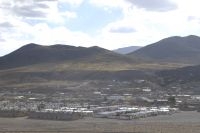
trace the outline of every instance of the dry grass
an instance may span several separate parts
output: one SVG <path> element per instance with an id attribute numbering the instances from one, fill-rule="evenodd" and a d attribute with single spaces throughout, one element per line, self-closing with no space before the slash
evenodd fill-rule
<path id="1" fill-rule="evenodd" d="M 187 66 L 190 64 L 171 63 L 133 63 L 115 62 L 90 62 L 92 63 L 84 62 L 69 62 L 65 63 L 59 63 L 55 65 L 50 63 L 42 64 L 35 65 L 22 67 L 13 69 L 5 70 L 0 70 L 0 73 L 15 72 L 44 72 L 59 71 L 80 70 L 84 70 L 105 71 L 111 71 L 130 70 L 137 70 L 146 69 L 155 70 L 179 68 L 182 67 Z"/>
<path id="2" fill-rule="evenodd" d="M 51 132 L 56 133 L 60 132 L 73 133 L 199 133 L 200 129 L 200 114 L 199 114 L 195 112 L 188 112 L 190 113 L 185 113 L 177 114 L 170 116 L 165 116 L 150 118 L 139 120 L 125 121 L 121 120 L 101 119 L 97 119 L 89 118 L 76 121 L 51 121 L 37 120 L 33 120 L 22 118 L 14 118 L 10 119 L 6 118 L 0 118 L 0 128 L 1 132 L 9 132 L 13 131 L 13 133 L 16 132 Z M 181 118 L 185 116 L 185 119 Z M 190 119 L 187 118 L 190 117 Z M 176 119 L 175 121 L 173 120 Z"/>

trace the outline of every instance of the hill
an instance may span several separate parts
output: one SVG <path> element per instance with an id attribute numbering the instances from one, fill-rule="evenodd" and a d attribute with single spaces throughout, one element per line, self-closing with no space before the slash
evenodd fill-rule
<path id="1" fill-rule="evenodd" d="M 36 44 L 28 44 L 9 54 L 0 58 L 0 83 L 1 87 L 6 89 L 21 88 L 27 89 L 28 88 L 36 88 L 40 90 L 43 88 L 47 89 L 51 87 L 53 91 L 56 86 L 64 85 L 62 87 L 62 89 L 67 87 L 69 82 L 73 84 L 74 82 L 79 86 L 78 84 L 82 84 L 82 82 L 88 81 L 97 82 L 101 81 L 105 82 L 122 81 L 146 80 L 150 82 L 156 82 L 157 84 L 159 78 L 153 72 L 155 69 L 172 68 L 179 66 L 179 64 L 168 64 L 144 63 L 143 61 L 136 58 L 130 58 L 125 55 L 118 54 L 116 53 L 96 46 L 87 48 L 83 47 L 77 47 L 64 45 L 60 45 L 44 46 Z M 88 85 L 86 88 L 92 86 Z"/>
<path id="2" fill-rule="evenodd" d="M 138 60 L 130 58 L 125 55 L 118 54 L 114 52 L 94 46 L 89 48 L 60 45 L 44 46 L 36 44 L 28 44 L 9 54 L 5 56 L 0 58 L 0 84 L 2 88 L 9 89 L 17 88 L 32 89 L 42 90 L 42 88 L 49 89 L 55 90 L 59 85 L 61 89 L 67 88 L 69 82 L 73 84 L 74 83 L 78 86 L 83 83 L 91 81 L 93 82 L 97 82 L 101 81 L 105 82 L 122 81 L 130 81 L 139 79 L 156 80 L 153 73 L 147 73 L 142 70 L 138 70 L 138 68 L 144 67 L 151 67 L 151 64 L 141 64 Z M 89 84 L 85 88 L 91 87 Z M 152 68 L 156 68 L 153 65 Z"/>
<path id="3" fill-rule="evenodd" d="M 44 46 L 36 44 L 31 43 L 26 45 L 11 53 L 2 57 L 0 57 L 0 69 L 4 69 L 21 67 L 40 64 L 50 63 L 56 65 L 60 64 L 73 62 L 74 63 L 76 62 L 77 64 L 81 62 L 88 63 L 102 63 L 100 62 L 108 63 L 112 61 L 113 62 L 132 62 L 133 60 L 125 56 L 120 55 L 111 51 L 101 48 L 96 46 L 87 48 L 83 47 L 77 47 L 65 45 L 60 45 L 60 44 L 49 46 Z"/>
<path id="4" fill-rule="evenodd" d="M 176 36 L 167 38 L 159 41 L 150 45 L 144 47 L 129 54 L 127 55 L 134 57 L 142 58 L 150 60 L 156 62 L 176 62 L 194 64 L 199 64 L 200 62 L 200 37 L 192 35 L 191 36 L 181 37 Z"/>
<path id="5" fill-rule="evenodd" d="M 120 54 L 127 54 L 135 51 L 141 48 L 140 46 L 131 46 L 127 47 L 119 48 L 115 50 L 113 50 L 113 51 Z"/>

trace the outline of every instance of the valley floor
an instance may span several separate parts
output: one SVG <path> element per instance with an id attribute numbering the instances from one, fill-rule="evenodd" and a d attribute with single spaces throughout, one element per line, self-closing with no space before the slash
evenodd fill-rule
<path id="1" fill-rule="evenodd" d="M 28 119 L 24 117 L 18 118 L 0 118 L 0 132 L 9 133 L 21 132 L 26 133 L 26 132 L 30 133 L 35 132 L 41 133 L 45 132 L 45 133 L 49 132 L 54 133 L 65 133 L 63 132 L 70 133 L 199 133 L 200 129 L 200 113 L 196 112 L 181 112 L 171 115 L 159 116 L 127 121 L 123 120 L 106 119 L 98 118 L 85 118 L 80 120 L 72 121 L 56 121 L 40 120 L 36 120 Z"/>

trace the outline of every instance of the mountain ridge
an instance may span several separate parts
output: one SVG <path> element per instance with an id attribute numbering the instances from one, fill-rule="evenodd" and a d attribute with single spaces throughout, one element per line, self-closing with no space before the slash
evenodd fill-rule
<path id="1" fill-rule="evenodd" d="M 200 37 L 192 35 L 184 37 L 182 37 L 176 36 L 163 39 L 157 42 L 146 46 L 127 55 L 134 57 L 143 58 L 144 58 L 157 62 L 178 62 L 195 64 L 199 64 L 200 62 Z"/>
<path id="2" fill-rule="evenodd" d="M 54 63 L 71 61 L 75 61 L 80 62 L 80 61 L 91 62 L 110 62 L 113 61 L 130 62 L 134 61 L 130 58 L 113 52 L 99 47 L 97 46 L 93 46 L 88 48 L 84 47 L 78 47 L 67 45 L 63 45 L 59 44 L 47 46 L 40 45 L 38 44 L 31 43 L 26 45 L 9 54 L 2 57 L 0 57 L 0 69 L 3 69 L 12 68 L 25 66 L 38 64 L 45 63 Z"/>

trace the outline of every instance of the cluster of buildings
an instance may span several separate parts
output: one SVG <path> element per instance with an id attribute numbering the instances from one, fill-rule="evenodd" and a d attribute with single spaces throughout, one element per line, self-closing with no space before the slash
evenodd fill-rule
<path id="1" fill-rule="evenodd" d="M 60 103 L 43 103 L 39 102 L 31 103 L 27 103 L 22 106 L 23 103 L 16 103 L 10 104 L 6 101 L 2 101 L 1 103 L 0 101 L 0 117 L 23 117 L 25 116 L 31 119 L 36 119 L 57 120 L 74 120 L 81 119 L 85 117 L 104 118 L 111 119 L 128 120 L 137 119 L 156 116 L 161 115 L 170 115 L 174 113 L 176 113 L 180 110 L 177 108 L 172 108 L 168 106 L 146 107 L 142 106 L 144 107 L 137 106 L 139 107 L 117 105 L 113 106 L 104 106 L 92 105 L 85 107 L 81 106 L 78 104 L 72 104 L 68 106 L 64 106 Z"/>
<path id="2" fill-rule="evenodd" d="M 75 120 L 80 119 L 84 117 L 105 118 L 112 119 L 114 119 L 129 120 L 142 118 L 155 116 L 160 115 L 170 115 L 178 112 L 178 109 L 176 108 L 164 107 L 131 107 L 111 106 L 106 106 L 100 107 L 102 106 L 98 106 L 94 107 L 89 108 L 91 109 L 83 108 L 75 108 L 63 107 L 59 109 L 45 109 L 41 111 L 31 112 L 30 111 L 29 118 L 37 119 L 60 120 Z"/>
<path id="3" fill-rule="evenodd" d="M 110 110 L 108 107 L 108 110 L 98 112 L 94 114 L 94 117 L 103 118 L 116 119 L 120 119 L 127 120 L 143 118 L 155 116 L 162 115 L 170 115 L 178 112 L 178 109 L 176 108 L 171 108 L 167 106 L 165 107 L 119 107 L 115 110 Z"/>
<path id="4" fill-rule="evenodd" d="M 84 117 L 104 118 L 113 119 L 122 119 L 127 120 L 136 119 L 154 116 L 161 115 L 166 115 L 175 113 L 179 110 L 175 108 L 171 108 L 167 106 L 165 107 L 135 107 L 118 105 L 112 106 L 107 106 L 89 105 L 91 106 L 86 105 L 82 106 L 79 104 L 70 104 L 66 106 L 61 103 L 49 103 L 41 102 L 23 103 L 21 102 L 11 103 L 8 101 L 1 101 L 0 104 L 0 117 L 23 117 L 25 116 L 31 119 L 37 119 L 58 120 L 74 120 L 81 119 Z"/>

